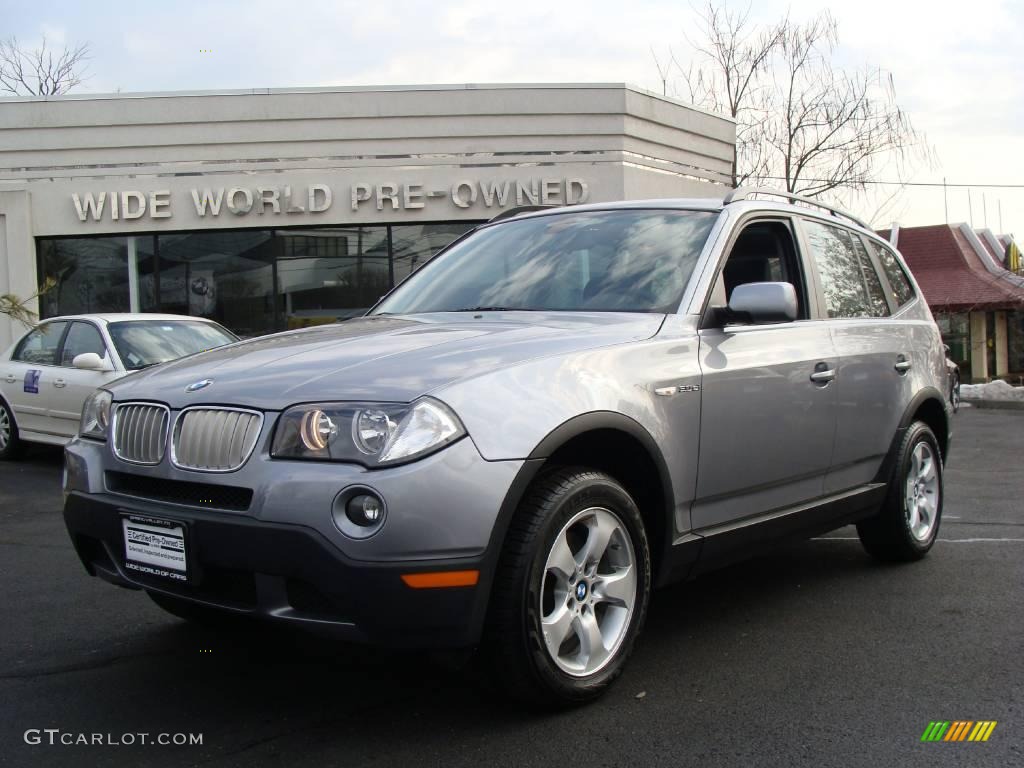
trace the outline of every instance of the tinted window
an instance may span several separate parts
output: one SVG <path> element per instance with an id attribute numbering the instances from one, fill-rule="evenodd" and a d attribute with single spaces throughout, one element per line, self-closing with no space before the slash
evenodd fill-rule
<path id="1" fill-rule="evenodd" d="M 169 361 L 234 342 L 237 338 L 216 324 L 196 321 L 157 320 L 115 322 L 108 325 L 108 332 L 126 369 L 135 370 Z"/>
<path id="2" fill-rule="evenodd" d="M 88 353 L 95 353 L 101 358 L 105 357 L 106 349 L 101 335 L 95 326 L 90 323 L 78 321 L 72 324 L 64 343 L 61 355 L 61 365 L 69 367 L 73 365 L 74 358 L 81 354 Z"/>
<path id="3" fill-rule="evenodd" d="M 560 214 L 515 220 L 482 229 L 440 255 L 401 284 L 377 311 L 397 314 L 465 310 L 488 307 L 533 310 L 674 312 L 716 216 L 712 213 L 688 211 L 619 210 Z"/>
<path id="4" fill-rule="evenodd" d="M 872 276 L 875 283 L 878 279 L 859 238 L 848 230 L 805 219 L 805 225 L 812 252 L 819 270 L 828 313 L 831 318 L 867 317 L 888 314 L 888 307 L 878 285 L 873 291 L 869 286 L 868 275 Z M 873 295 L 881 300 L 881 306 L 876 304 Z"/>
<path id="5" fill-rule="evenodd" d="M 894 253 L 888 249 L 872 241 L 872 246 L 887 278 L 897 302 L 897 306 L 902 306 L 911 300 L 914 296 L 914 290 L 907 276 L 900 265 Z"/>
<path id="6" fill-rule="evenodd" d="M 857 254 L 868 295 L 871 312 L 873 316 L 882 317 L 890 315 L 890 310 L 880 278 L 868 254 L 860 237 L 851 235 L 855 250 Z"/>
<path id="7" fill-rule="evenodd" d="M 13 359 L 19 361 L 32 364 L 51 365 L 57 365 L 57 353 L 60 342 L 67 323 L 60 320 L 60 322 L 44 323 L 24 337 L 14 354 Z"/>

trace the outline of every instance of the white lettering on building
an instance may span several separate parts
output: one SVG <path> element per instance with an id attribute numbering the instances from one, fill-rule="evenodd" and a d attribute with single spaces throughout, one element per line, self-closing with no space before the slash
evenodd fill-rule
<path id="1" fill-rule="evenodd" d="M 379 183 L 355 182 L 349 187 L 349 207 L 352 212 L 359 212 L 364 204 L 380 212 L 425 209 L 431 200 L 445 201 L 461 210 L 476 208 L 503 209 L 510 205 L 569 205 L 587 202 L 590 196 L 589 184 L 581 179 L 536 178 L 524 180 L 483 180 L 461 179 L 448 186 L 437 187 L 420 183 L 399 183 L 392 181 Z M 292 185 L 245 187 L 194 188 L 188 191 L 197 218 L 218 218 L 224 209 L 240 218 L 254 212 L 258 215 L 275 215 L 320 214 L 330 210 L 334 200 L 334 191 L 329 184 L 316 183 L 293 189 Z M 172 191 L 165 189 L 146 192 L 134 190 L 73 193 L 71 197 L 76 215 L 81 222 L 111 220 L 172 219 Z"/>

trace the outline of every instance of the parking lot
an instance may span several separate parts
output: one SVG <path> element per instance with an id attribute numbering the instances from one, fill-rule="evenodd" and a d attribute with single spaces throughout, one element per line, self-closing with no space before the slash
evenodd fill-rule
<path id="1" fill-rule="evenodd" d="M 657 593 L 644 638 L 625 674 L 604 699 L 584 709 L 540 716 L 504 706 L 476 684 L 470 671 L 426 655 L 341 646 L 324 639 L 275 631 L 217 632 L 193 628 L 160 612 L 146 597 L 87 577 L 69 545 L 61 517 L 61 452 L 36 448 L 25 462 L 0 465 L 0 568 L 3 629 L 0 638 L 0 765 L 232 765 L 447 766 L 512 765 L 920 765 L 1007 766 L 1024 764 L 1024 477 L 1019 464 L 1024 446 L 1024 412 L 966 409 L 958 416 L 940 539 L 926 561 L 908 566 L 881 566 L 866 558 L 851 527 Z M 25 744 L 29 728 L 81 734 L 202 734 L 201 746 L 89 745 Z M 921 743 L 921 734 L 933 720 L 998 720 L 987 743 Z"/>

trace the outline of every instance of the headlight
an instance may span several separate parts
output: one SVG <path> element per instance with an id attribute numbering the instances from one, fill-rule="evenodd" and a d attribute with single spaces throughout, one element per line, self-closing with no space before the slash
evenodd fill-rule
<path id="1" fill-rule="evenodd" d="M 429 398 L 423 398 L 411 404 L 343 403 L 327 403 L 296 406 L 287 410 L 280 418 L 275 431 L 271 454 L 276 458 L 324 460 L 356 462 L 372 467 L 389 465 L 414 460 L 436 451 L 465 435 L 465 430 L 455 414 L 444 404 Z"/>
<path id="2" fill-rule="evenodd" d="M 94 392 L 85 402 L 82 413 L 79 432 L 79 436 L 100 440 L 107 440 L 107 431 L 110 421 L 112 394 L 106 390 L 100 389 Z"/>

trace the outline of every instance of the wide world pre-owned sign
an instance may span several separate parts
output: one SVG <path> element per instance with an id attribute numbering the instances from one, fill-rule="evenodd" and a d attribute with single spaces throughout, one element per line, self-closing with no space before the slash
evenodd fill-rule
<path id="1" fill-rule="evenodd" d="M 256 215 L 287 216 L 324 213 L 340 202 L 355 213 L 367 208 L 379 211 L 411 211 L 427 208 L 435 201 L 461 209 L 479 208 L 492 209 L 526 205 L 568 205 L 587 202 L 590 195 L 588 182 L 577 178 L 535 178 L 524 180 L 459 180 L 443 186 L 424 183 L 357 182 L 340 189 L 324 183 L 297 185 L 205 185 L 174 193 L 169 188 L 144 192 L 136 190 L 91 190 L 72 193 L 70 201 L 80 222 L 155 220 L 173 218 L 177 206 L 187 206 L 189 213 L 201 218 Z"/>

